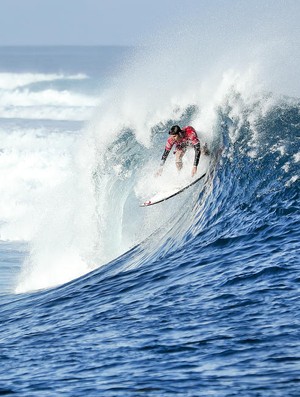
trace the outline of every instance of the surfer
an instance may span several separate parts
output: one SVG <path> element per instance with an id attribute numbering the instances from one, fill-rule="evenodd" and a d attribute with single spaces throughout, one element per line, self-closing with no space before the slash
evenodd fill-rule
<path id="1" fill-rule="evenodd" d="M 192 177 L 196 174 L 201 152 L 200 142 L 196 132 L 194 128 L 190 126 L 187 126 L 181 129 L 178 125 L 174 125 L 176 126 L 172 126 L 169 132 L 170 137 L 167 140 L 164 152 L 161 161 L 160 168 L 157 173 L 158 176 L 161 175 L 165 162 L 173 146 L 175 145 L 175 152 L 174 150 L 176 166 L 179 171 L 182 169 L 183 164 L 182 159 L 188 147 L 194 147 L 195 153 L 194 161 L 192 171 Z M 210 155 L 206 143 L 203 147 L 203 153 L 206 155 Z"/>

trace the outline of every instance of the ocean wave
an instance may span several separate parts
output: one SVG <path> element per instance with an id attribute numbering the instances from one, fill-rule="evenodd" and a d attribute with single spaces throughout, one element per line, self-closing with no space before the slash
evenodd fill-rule
<path id="1" fill-rule="evenodd" d="M 173 121 L 169 121 L 164 125 L 153 125 L 151 138 L 152 144 L 147 148 L 140 142 L 130 128 L 121 130 L 114 139 L 106 141 L 106 136 L 100 133 L 95 142 L 89 138 L 79 144 L 80 150 L 65 171 L 69 177 L 49 194 L 47 184 L 43 188 L 47 197 L 45 204 L 47 214 L 46 218 L 35 217 L 34 224 L 39 236 L 32 239 L 33 250 L 17 288 L 18 292 L 48 287 L 65 282 L 105 264 L 137 245 L 138 249 L 123 265 L 125 269 L 138 267 L 155 260 L 156 256 L 171 255 L 186 244 L 196 244 L 195 236 L 202 233 L 202 244 L 210 244 L 248 234 L 266 224 L 272 215 L 269 204 L 271 197 L 276 204 L 298 184 L 299 164 L 297 160 L 299 151 L 293 129 L 299 122 L 298 106 L 278 101 L 262 95 L 259 101 L 257 95 L 252 103 L 236 93 L 230 92 L 215 111 L 215 118 L 210 115 L 212 136 L 208 139 L 213 156 L 204 188 L 200 184 L 173 199 L 153 208 L 142 209 L 137 206 L 144 193 L 155 186 L 153 163 L 156 159 L 157 165 L 166 136 L 160 132 L 167 130 Z M 188 107 L 175 122 L 186 124 L 197 117 L 198 109 Z M 170 159 L 164 172 L 172 179 L 176 178 L 174 165 Z M 62 263 L 72 263 L 74 267 L 61 273 Z M 51 267 L 52 277 L 45 276 Z M 49 240 L 53 248 L 49 256 Z M 193 161 L 187 156 L 185 161 Z"/>
<path id="2" fill-rule="evenodd" d="M 1 141 L 0 146 L 0 177 L 1 181 L 0 190 L 1 199 L 0 212 L 1 227 L 0 240 L 15 241 L 30 241 L 33 237 L 37 225 L 33 220 L 44 205 L 43 201 L 54 186 L 58 185 L 68 176 L 70 160 L 70 149 L 78 138 L 76 134 L 54 129 L 52 134 L 45 128 L 25 128 L 19 129 L 14 128 L 0 128 Z"/>
<path id="3" fill-rule="evenodd" d="M 47 89 L 37 92 L 33 92 L 27 89 L 16 89 L 18 90 L 6 91 L 0 91 L 0 117 L 5 118 L 41 119 L 68 120 L 87 120 L 91 116 L 91 112 L 101 100 L 95 97 L 66 90 L 60 91 L 52 89 Z"/>
<path id="4" fill-rule="evenodd" d="M 95 106 L 99 103 L 98 99 L 93 97 L 82 94 L 80 94 L 65 90 L 63 91 L 59 91 L 51 89 L 47 89 L 39 92 L 32 92 L 26 89 L 24 90 L 4 91 L 0 91 L 0 106 L 5 107 L 14 106 L 18 107 L 19 106 Z"/>
<path id="5" fill-rule="evenodd" d="M 23 87 L 34 83 L 45 82 L 53 82 L 59 80 L 83 80 L 88 79 L 88 75 L 81 73 L 71 75 L 52 73 L 46 74 L 48 73 L 8 73 L 0 72 L 0 90 L 13 90 L 17 88 Z"/>
<path id="6" fill-rule="evenodd" d="M 284 184 L 278 183 L 283 190 L 297 183 L 294 158 L 299 153 L 291 150 L 295 145 L 290 143 L 298 124 L 298 105 L 276 96 L 261 88 L 257 69 L 251 64 L 244 68 L 236 69 L 223 67 L 221 71 L 215 71 L 201 79 L 197 67 L 182 63 L 172 70 L 173 60 L 166 51 L 160 64 L 156 66 L 156 57 L 144 58 L 122 76 L 101 102 L 96 114 L 76 144 L 66 149 L 65 157 L 69 159 L 64 170 L 55 170 L 56 154 L 50 164 L 50 169 L 62 177 L 59 184 L 49 188 L 51 184 L 37 178 L 43 203 L 36 203 L 35 212 L 31 213 L 30 226 L 27 231 L 26 204 L 10 229 L 8 218 L 2 228 L 2 234 L 13 239 L 13 230 L 18 236 L 23 233 L 30 242 L 30 253 L 22 270 L 17 288 L 17 292 L 45 288 L 66 282 L 80 275 L 106 264 L 135 246 L 139 247 L 139 254 L 133 257 L 124 267 L 138 267 L 162 255 L 170 255 L 188 241 L 205 229 L 210 230 L 209 238 L 219 238 L 229 224 L 230 231 L 239 230 L 244 233 L 245 218 L 235 216 L 232 210 L 235 204 L 230 197 L 234 197 L 238 208 L 247 208 L 249 201 L 245 196 L 248 191 L 254 191 L 258 198 L 277 185 L 277 179 L 285 180 Z M 144 192 L 155 185 L 153 175 L 158 165 L 166 139 L 166 133 L 172 124 L 192 124 L 198 132 L 201 142 L 207 142 L 215 158 L 209 167 L 208 178 L 203 194 L 200 185 L 180 195 L 171 201 L 146 211 L 138 206 Z M 27 100 L 41 108 L 61 101 L 61 107 L 53 108 L 59 115 L 59 109 L 73 111 L 86 101 L 82 97 L 64 96 L 52 90 L 47 90 L 44 98 L 26 89 L 21 91 L 29 98 L 18 98 L 22 106 Z M 39 141 L 35 138 L 37 176 L 43 164 L 43 157 L 38 155 Z M 169 159 L 164 171 L 170 175 L 170 180 L 176 178 L 174 163 Z M 31 187 L 36 184 L 27 183 L 29 202 L 33 201 Z M 182 77 L 177 85 L 173 83 L 178 74 L 178 67 L 182 69 Z M 11 103 L 15 92 L 11 91 L 3 102 Z M 282 126 L 272 132 L 272 139 L 269 131 L 273 125 Z M 222 217 L 225 212 L 232 216 L 228 219 Z M 22 209 L 14 200 L 13 195 L 11 203 Z M 269 166 L 270 161 L 274 166 L 274 174 Z M 224 163 L 225 174 L 219 171 Z M 69 268 L 64 272 L 60 271 L 65 265 Z M 75 274 L 68 264 L 74 264 Z M 35 176 L 34 166 L 29 174 Z M 272 185 L 263 182 L 269 178 Z M 219 219 L 220 229 L 214 221 Z M 289 116 L 287 125 L 281 128 Z M 213 209 L 212 213 L 208 208 L 209 204 Z M 214 224 L 214 230 L 208 227 Z"/>
<path id="7" fill-rule="evenodd" d="M 48 106 L 33 106 L 29 107 L 25 106 L 20 107 L 4 108 L 0 108 L 0 117 L 4 119 L 45 120 L 55 120 L 86 121 L 90 119 L 94 111 L 94 107 L 82 106 L 70 106 L 66 107 Z"/>

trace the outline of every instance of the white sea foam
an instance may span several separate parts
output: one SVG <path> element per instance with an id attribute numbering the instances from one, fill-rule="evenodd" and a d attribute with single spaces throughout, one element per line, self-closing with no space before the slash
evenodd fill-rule
<path id="1" fill-rule="evenodd" d="M 6 130 L 0 130 L 1 143 L 0 144 L 0 194 L 1 198 L 0 215 L 0 219 L 5 222 L 1 225 L 0 238 L 3 240 L 25 240 L 30 241 L 33 237 L 37 225 L 35 221 L 36 217 L 37 211 L 42 211 L 41 204 L 41 200 L 46 197 L 49 191 L 67 177 L 70 158 L 69 147 L 74 143 L 74 135 L 59 134 L 59 133 L 52 134 L 46 133 L 46 130 L 40 129 L 17 129 L 6 132 Z"/>
<path id="2" fill-rule="evenodd" d="M 0 90 L 10 90 L 25 86 L 33 83 L 46 82 L 52 82 L 58 80 L 83 80 L 88 78 L 88 76 L 84 74 L 78 74 L 70 75 L 50 73 L 49 74 L 39 73 L 8 73 L 0 72 Z"/>
<path id="3" fill-rule="evenodd" d="M 0 117 L 5 118 L 49 119 L 60 120 L 85 120 L 90 117 L 92 111 L 100 102 L 99 98 L 84 94 L 81 94 L 67 90 L 62 90 L 46 89 L 37 92 L 33 92 L 27 89 L 18 89 L 9 91 L 0 89 Z"/>
<path id="4" fill-rule="evenodd" d="M 70 89 L 59 90 L 50 87 L 50 84 L 56 81 L 75 80 L 84 80 L 89 78 L 84 74 L 76 74 L 72 75 L 58 74 L 28 73 L 0 73 L 0 118 L 42 119 L 65 120 L 85 120 L 90 118 L 93 108 L 99 104 L 99 98 L 83 93 L 75 92 Z M 46 83 L 43 89 L 36 91 L 32 91 L 29 86 L 33 83 L 38 83 L 40 82 Z M 46 87 L 49 82 L 49 88 Z"/>
<path id="5" fill-rule="evenodd" d="M 20 240 L 29 242 L 32 249 L 30 256 L 26 259 L 16 291 L 20 292 L 48 287 L 62 283 L 83 274 L 91 268 L 86 265 L 90 262 L 85 259 L 85 255 L 93 241 L 91 234 L 95 234 L 91 224 L 91 200 L 88 190 L 80 182 L 81 176 L 77 174 L 71 154 L 78 139 L 77 134 L 55 133 L 51 134 L 45 128 L 16 130 L 0 130 L 1 143 L 0 148 L 0 217 L 1 221 L 0 230 L 0 239 L 10 241 Z"/>
<path id="6" fill-rule="evenodd" d="M 29 106 L 31 107 L 21 106 L 23 107 L 1 108 L 0 106 L 0 117 L 4 119 L 17 119 L 40 120 L 69 120 L 84 121 L 90 118 L 94 111 L 94 107 L 80 106 L 59 107 L 53 106 Z"/>
<path id="7" fill-rule="evenodd" d="M 37 92 L 33 92 L 26 89 L 22 90 L 6 91 L 0 91 L 0 106 L 4 107 L 19 106 L 27 106 L 25 107 L 34 106 L 95 106 L 99 101 L 98 99 L 85 95 L 72 92 L 66 90 L 60 91 L 49 89 Z"/>
<path id="8" fill-rule="evenodd" d="M 294 161 L 297 163 L 298 162 L 300 162 L 300 152 L 296 153 L 293 157 L 294 157 Z"/>

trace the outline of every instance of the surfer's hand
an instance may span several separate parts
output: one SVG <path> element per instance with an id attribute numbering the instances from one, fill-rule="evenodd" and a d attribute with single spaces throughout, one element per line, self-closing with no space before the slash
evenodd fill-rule
<path id="1" fill-rule="evenodd" d="M 192 171 L 192 177 L 196 174 L 197 170 L 197 166 L 193 166 Z"/>
<path id="2" fill-rule="evenodd" d="M 163 171 L 163 167 L 160 167 L 156 173 L 155 176 L 157 177 L 161 176 L 161 175 Z"/>

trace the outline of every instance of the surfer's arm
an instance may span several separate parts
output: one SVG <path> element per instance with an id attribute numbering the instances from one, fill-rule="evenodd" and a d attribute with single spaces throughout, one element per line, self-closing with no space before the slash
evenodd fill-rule
<path id="1" fill-rule="evenodd" d="M 161 159 L 160 168 L 156 174 L 158 176 L 160 176 L 162 173 L 163 167 L 168 156 L 174 144 L 172 137 L 169 137 L 166 143 L 165 149 Z"/>
<path id="2" fill-rule="evenodd" d="M 201 152 L 200 142 L 199 142 L 194 145 L 195 154 L 193 166 L 192 171 L 192 176 L 194 176 L 195 175 L 197 171 L 197 167 L 199 163 Z"/>
<path id="3" fill-rule="evenodd" d="M 170 152 L 170 150 L 165 149 L 163 155 L 161 159 L 160 167 L 158 171 L 156 172 L 156 176 L 160 176 L 161 175 L 163 171 L 163 167 L 168 156 Z"/>
<path id="4" fill-rule="evenodd" d="M 164 165 L 167 158 L 170 152 L 170 150 L 165 149 L 163 154 L 161 160 L 160 166 L 162 167 Z"/>
<path id="5" fill-rule="evenodd" d="M 195 154 L 194 161 L 194 167 L 197 167 L 199 163 L 201 153 L 200 142 L 198 142 L 198 143 L 194 145 Z"/>
<path id="6" fill-rule="evenodd" d="M 161 159 L 161 163 L 160 166 L 162 167 L 164 164 L 175 142 L 171 135 L 167 140 L 164 152 Z"/>

